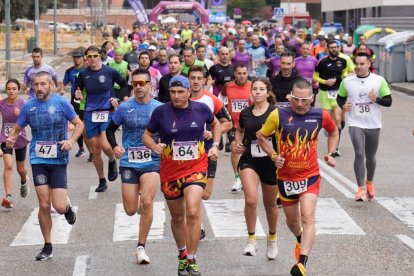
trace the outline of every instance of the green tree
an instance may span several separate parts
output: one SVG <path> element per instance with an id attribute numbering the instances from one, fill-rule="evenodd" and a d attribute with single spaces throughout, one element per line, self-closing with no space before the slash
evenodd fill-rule
<path id="1" fill-rule="evenodd" d="M 35 4 L 33 0 L 29 1 L 25 0 L 10 0 L 10 13 L 12 22 L 19 18 L 25 18 L 33 20 L 35 16 Z M 45 12 L 50 4 L 53 3 L 53 0 L 39 0 L 39 15 Z M 1 0 L 0 9 L 0 21 L 4 22 L 5 16 L 5 0 Z"/>
<path id="2" fill-rule="evenodd" d="M 257 16 L 261 16 L 259 12 L 260 9 L 266 6 L 267 6 L 266 0 L 254 0 L 256 1 L 248 0 L 231 0 L 228 2 L 227 9 L 227 14 L 231 17 L 233 17 L 233 12 L 234 8 L 240 8 L 242 12 L 242 19 L 246 19 L 249 20 L 254 17 Z"/>

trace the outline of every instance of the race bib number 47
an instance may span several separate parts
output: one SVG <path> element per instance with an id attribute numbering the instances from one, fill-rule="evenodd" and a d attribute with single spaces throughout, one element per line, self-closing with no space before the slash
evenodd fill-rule
<path id="1" fill-rule="evenodd" d="M 103 122 L 107 122 L 109 117 L 109 111 L 94 111 L 92 114 L 92 122 L 99 122 L 99 123 Z"/>
<path id="2" fill-rule="evenodd" d="M 174 142 L 173 145 L 173 159 L 176 160 L 183 161 L 190 160 L 194 160 L 199 158 L 198 149 L 198 142 L 196 141 L 189 141 L 185 142 Z"/>
<path id="3" fill-rule="evenodd" d="M 142 163 L 152 161 L 151 150 L 144 146 L 140 146 L 142 147 L 129 147 L 128 150 L 128 161 L 134 163 Z"/>
<path id="4" fill-rule="evenodd" d="M 306 180 L 294 181 L 283 181 L 284 187 L 285 192 L 287 196 L 300 194 L 307 191 L 307 185 L 308 179 L 304 179 Z"/>
<path id="5" fill-rule="evenodd" d="M 36 157 L 43 158 L 57 158 L 57 143 L 55 142 L 49 142 L 37 141 L 35 147 L 35 151 Z"/>
<path id="6" fill-rule="evenodd" d="M 231 101 L 232 107 L 232 112 L 240 112 L 245 108 L 249 106 L 248 104 L 248 100 L 246 99 L 242 99 L 240 100 L 233 100 Z"/>

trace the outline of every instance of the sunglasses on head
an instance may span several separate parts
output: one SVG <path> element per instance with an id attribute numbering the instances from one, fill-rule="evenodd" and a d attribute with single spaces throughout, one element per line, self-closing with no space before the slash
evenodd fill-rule
<path id="1" fill-rule="evenodd" d="M 291 97 L 294 101 L 299 102 L 299 101 L 306 102 L 312 100 L 313 96 L 314 95 L 312 95 L 308 97 L 303 97 L 303 98 L 295 96 L 292 94 L 291 93 Z"/>
<path id="2" fill-rule="evenodd" d="M 139 85 L 141 87 L 142 87 L 151 82 L 152 81 L 137 80 L 139 81 L 133 81 L 131 82 L 133 87 L 135 87 Z"/>
<path id="3" fill-rule="evenodd" d="M 85 56 L 90 59 L 95 58 L 96 58 L 100 57 L 100 54 L 89 54 Z"/>

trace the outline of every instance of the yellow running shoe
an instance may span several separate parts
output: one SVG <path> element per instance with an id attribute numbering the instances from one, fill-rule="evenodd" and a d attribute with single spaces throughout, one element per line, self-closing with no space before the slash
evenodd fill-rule
<path id="1" fill-rule="evenodd" d="M 298 263 L 294 265 L 293 266 L 291 269 L 290 274 L 293 276 L 304 276 L 306 275 L 306 271 L 304 265 L 302 263 Z"/>

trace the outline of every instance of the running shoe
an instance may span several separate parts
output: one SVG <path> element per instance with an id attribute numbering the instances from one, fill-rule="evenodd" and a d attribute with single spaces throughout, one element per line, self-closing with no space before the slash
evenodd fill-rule
<path id="1" fill-rule="evenodd" d="M 39 261 L 44 261 L 50 258 L 52 258 L 53 254 L 52 251 L 52 247 L 43 247 L 41 251 L 41 252 L 36 255 L 36 260 Z"/>
<path id="2" fill-rule="evenodd" d="M 206 233 L 204 228 L 202 227 L 201 226 L 200 236 L 200 240 L 202 240 L 206 237 Z"/>
<path id="3" fill-rule="evenodd" d="M 367 191 L 366 196 L 366 198 L 370 201 L 374 199 L 375 195 L 375 190 L 374 185 L 371 181 L 371 183 L 366 182 Z"/>
<path id="4" fill-rule="evenodd" d="M 268 240 L 267 243 L 267 252 L 266 254 L 268 259 L 270 260 L 274 260 L 278 254 L 278 251 L 277 240 Z"/>
<path id="5" fill-rule="evenodd" d="M 294 265 L 293 266 L 291 269 L 290 274 L 293 276 L 304 276 L 306 275 L 306 271 L 305 268 L 302 263 L 298 263 Z"/>
<path id="6" fill-rule="evenodd" d="M 77 157 L 81 157 L 86 155 L 86 153 L 84 149 L 82 148 L 80 149 L 79 149 L 75 156 Z"/>
<path id="7" fill-rule="evenodd" d="M 230 155 L 231 151 L 231 148 L 230 143 L 226 142 L 225 147 L 225 155 Z"/>
<path id="8" fill-rule="evenodd" d="M 92 153 L 90 153 L 88 158 L 88 162 L 93 162 L 93 157 Z"/>
<path id="9" fill-rule="evenodd" d="M 29 191 L 29 180 L 28 178 L 24 184 L 21 184 L 20 190 L 20 194 L 22 198 L 24 198 L 28 195 Z"/>
<path id="10" fill-rule="evenodd" d="M 150 264 L 151 261 L 150 260 L 148 256 L 146 255 L 145 250 L 144 248 L 140 246 L 141 247 L 137 247 L 134 253 L 137 259 L 137 264 Z"/>
<path id="11" fill-rule="evenodd" d="M 183 259 L 179 258 L 178 261 L 178 275 L 181 276 L 185 276 L 189 275 L 187 273 L 187 259 L 185 258 Z"/>
<path id="12" fill-rule="evenodd" d="M 115 158 L 113 161 L 109 161 L 108 164 L 108 179 L 109 181 L 113 181 L 117 179 L 118 176 L 117 163 Z"/>
<path id="13" fill-rule="evenodd" d="M 9 209 L 13 208 L 13 202 L 11 198 L 11 196 L 6 196 L 6 197 L 2 199 L 2 206 Z"/>
<path id="14" fill-rule="evenodd" d="M 365 201 L 366 199 L 366 191 L 364 187 L 358 187 L 358 190 L 355 196 L 355 201 Z"/>
<path id="15" fill-rule="evenodd" d="M 257 241 L 254 239 L 249 239 L 244 249 L 243 254 L 243 255 L 250 256 L 256 256 L 257 246 Z"/>
<path id="16" fill-rule="evenodd" d="M 107 189 L 107 185 L 106 181 L 100 181 L 99 185 L 98 186 L 95 190 L 95 192 L 105 192 Z"/>
<path id="17" fill-rule="evenodd" d="M 200 273 L 199 265 L 197 263 L 193 262 L 189 264 L 188 264 L 186 268 L 187 273 L 188 271 L 188 276 L 201 276 L 201 271 Z"/>
<path id="18" fill-rule="evenodd" d="M 236 178 L 236 179 L 233 185 L 232 184 L 231 192 L 233 193 L 237 193 L 241 192 L 242 188 L 242 186 L 240 178 Z"/>
<path id="19" fill-rule="evenodd" d="M 68 223 L 68 224 L 73 225 L 76 221 L 76 213 L 73 211 L 72 206 L 68 197 L 68 202 L 69 206 L 67 212 L 64 214 L 66 219 Z"/>
<path id="20" fill-rule="evenodd" d="M 218 147 L 219 151 L 223 150 L 224 146 L 223 139 L 223 137 L 221 137 L 220 142 Z"/>
<path id="21" fill-rule="evenodd" d="M 336 150 L 334 153 L 334 157 L 340 157 L 341 155 L 339 151 L 340 150 Z"/>
<path id="22" fill-rule="evenodd" d="M 295 243 L 295 247 L 294 252 L 295 258 L 297 262 L 299 261 L 301 246 L 301 244 L 300 243 L 296 241 Z"/>

